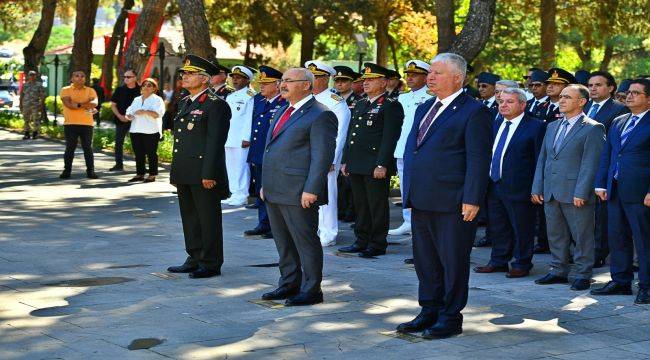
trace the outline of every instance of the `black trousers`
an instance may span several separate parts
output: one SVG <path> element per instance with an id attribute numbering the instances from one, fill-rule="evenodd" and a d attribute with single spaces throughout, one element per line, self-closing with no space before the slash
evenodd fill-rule
<path id="1" fill-rule="evenodd" d="M 595 260 L 604 260 L 609 255 L 608 232 L 607 203 L 598 199 L 597 200 L 595 209 Z"/>
<path id="2" fill-rule="evenodd" d="M 146 170 L 145 165 L 148 159 L 148 172 L 150 176 L 158 175 L 158 160 L 157 149 L 160 135 L 157 133 L 153 134 L 131 133 L 130 136 L 136 162 L 136 174 L 142 176 L 144 175 Z"/>
<path id="3" fill-rule="evenodd" d="M 338 216 L 340 219 L 349 218 L 347 219 L 354 218 L 354 209 L 353 198 L 350 181 L 349 177 L 344 176 L 340 173 L 337 178 L 337 186 L 338 192 L 337 196 L 338 210 Z"/>
<path id="4" fill-rule="evenodd" d="M 199 266 L 212 270 L 219 270 L 223 263 L 223 238 L 221 205 L 219 194 L 216 188 L 206 189 L 200 184 L 185 185 L 177 184 L 177 191 L 185 241 L 185 245 L 188 256 L 186 264 L 192 266 Z"/>
<path id="5" fill-rule="evenodd" d="M 349 174 L 350 179 L 356 216 L 355 231 L 356 240 L 355 244 L 362 249 L 369 248 L 383 250 L 387 249 L 387 241 L 386 239 L 389 227 L 389 189 L 390 181 L 388 176 L 384 179 L 376 179 L 369 175 Z"/>
<path id="6" fill-rule="evenodd" d="M 114 149 L 115 157 L 115 162 L 117 166 L 122 167 L 123 165 L 123 155 L 124 141 L 126 136 L 129 131 L 131 123 L 129 122 L 125 123 L 118 120 L 116 120 L 115 132 L 115 151 Z"/>
<path id="7" fill-rule="evenodd" d="M 87 172 L 94 172 L 94 159 L 92 147 L 93 133 L 93 126 L 81 125 L 64 125 L 64 134 L 66 145 L 64 156 L 64 169 L 67 171 L 71 171 L 75 151 L 80 138 L 81 141 Z"/>

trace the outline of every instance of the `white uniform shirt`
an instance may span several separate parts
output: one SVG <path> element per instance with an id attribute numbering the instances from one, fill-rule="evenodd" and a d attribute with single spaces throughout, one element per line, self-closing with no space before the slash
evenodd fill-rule
<path id="1" fill-rule="evenodd" d="M 326 90 L 314 95 L 315 99 L 324 105 L 336 115 L 338 122 L 338 128 L 337 132 L 335 154 L 333 164 L 337 165 L 341 163 L 342 151 L 347 135 L 349 123 L 351 117 L 351 113 L 345 100 L 342 97 Z"/>
<path id="2" fill-rule="evenodd" d="M 399 95 L 398 100 L 402 106 L 404 111 L 404 118 L 401 130 L 400 138 L 398 140 L 394 153 L 394 158 L 403 158 L 403 155 L 408 137 L 413 125 L 415 113 L 418 106 L 430 99 L 433 95 L 428 94 L 428 88 L 425 86 L 415 91 L 404 93 Z"/>
<path id="3" fill-rule="evenodd" d="M 126 111 L 124 115 L 133 115 L 135 119 L 131 120 L 130 133 L 153 134 L 158 133 L 162 135 L 162 117 L 165 112 L 165 104 L 162 98 L 155 94 L 152 94 L 144 100 L 142 96 L 136 97 Z M 139 110 L 153 111 L 159 115 L 155 118 L 148 115 L 136 115 L 135 112 Z"/>
<path id="4" fill-rule="evenodd" d="M 255 92 L 248 87 L 245 87 L 232 93 L 226 98 L 226 101 L 230 107 L 232 115 L 230 121 L 230 126 L 227 139 L 224 147 L 230 147 L 241 148 L 242 141 L 250 141 L 250 136 L 253 118 L 254 98 Z"/>

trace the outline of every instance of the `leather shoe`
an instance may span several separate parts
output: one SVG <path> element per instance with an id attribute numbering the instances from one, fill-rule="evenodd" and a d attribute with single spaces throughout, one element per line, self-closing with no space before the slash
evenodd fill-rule
<path id="1" fill-rule="evenodd" d="M 200 267 L 198 269 L 193 272 L 189 272 L 189 278 L 197 279 L 202 278 L 208 278 L 221 275 L 221 274 L 220 270 L 212 270 Z"/>
<path id="2" fill-rule="evenodd" d="M 112 167 L 108 170 L 111 172 L 118 171 L 123 171 L 123 166 L 120 166 L 116 165 Z"/>
<path id="3" fill-rule="evenodd" d="M 97 179 L 99 178 L 94 171 L 92 172 L 87 172 L 86 178 L 87 177 L 89 179 Z"/>
<path id="4" fill-rule="evenodd" d="M 568 283 L 568 281 L 567 277 L 565 277 L 554 275 L 550 273 L 539 279 L 535 280 L 535 283 L 540 285 L 559 284 L 564 284 Z"/>
<path id="5" fill-rule="evenodd" d="M 270 231 L 268 231 L 263 234 L 260 236 L 264 239 L 272 239 L 273 237 L 273 233 Z"/>
<path id="6" fill-rule="evenodd" d="M 550 250 L 548 246 L 545 246 L 541 245 L 538 243 L 539 244 L 535 244 L 533 252 L 535 253 L 533 254 L 546 254 L 550 253 Z"/>
<path id="7" fill-rule="evenodd" d="M 244 206 L 246 209 L 258 209 L 259 207 L 257 203 L 253 203 L 251 204 Z"/>
<path id="8" fill-rule="evenodd" d="M 189 273 L 197 270 L 199 266 L 192 266 L 185 264 L 183 264 L 179 266 L 172 266 L 167 268 L 167 271 L 173 273 Z"/>
<path id="9" fill-rule="evenodd" d="M 411 265 L 414 264 L 414 259 L 412 258 L 406 258 L 408 259 L 404 259 L 404 263 L 407 264 Z"/>
<path id="10" fill-rule="evenodd" d="M 299 289 L 297 288 L 280 287 L 270 292 L 268 292 L 262 295 L 262 300 L 280 300 L 287 299 L 296 295 L 299 293 Z"/>
<path id="11" fill-rule="evenodd" d="M 377 256 L 384 255 L 386 254 L 386 250 L 382 250 L 370 248 L 367 249 L 362 251 L 361 251 L 358 256 L 362 258 L 373 258 Z"/>
<path id="12" fill-rule="evenodd" d="M 593 268 L 600 268 L 606 265 L 606 261 L 603 257 L 602 259 L 596 259 L 594 263 Z"/>
<path id="13" fill-rule="evenodd" d="M 59 178 L 62 179 L 69 179 L 71 176 L 71 172 L 69 171 L 65 171 L 65 170 L 60 174 Z"/>
<path id="14" fill-rule="evenodd" d="M 317 304 L 323 302 L 323 294 L 320 290 L 316 293 L 304 293 L 302 292 L 295 296 L 288 298 L 285 302 L 285 306 L 304 306 Z"/>
<path id="15" fill-rule="evenodd" d="M 244 231 L 244 235 L 249 236 L 263 235 L 265 233 L 269 231 L 269 230 L 264 229 L 257 227 L 255 229 L 249 230 Z"/>
<path id="16" fill-rule="evenodd" d="M 636 298 L 634 303 L 637 304 L 650 304 L 650 291 L 647 289 L 639 289 L 639 291 Z"/>
<path id="17" fill-rule="evenodd" d="M 424 312 L 420 312 L 413 320 L 403 323 L 399 324 L 396 328 L 397 332 L 404 333 L 417 332 L 422 331 L 434 325 L 437 321 L 437 317 L 438 317 L 436 313 L 430 314 L 425 314 Z"/>
<path id="18" fill-rule="evenodd" d="M 487 247 L 492 245 L 492 240 L 487 238 L 487 236 L 484 236 L 484 237 L 475 242 L 475 247 Z"/>
<path id="19" fill-rule="evenodd" d="M 520 278 L 525 277 L 529 275 L 529 270 L 512 268 L 509 272 L 507 272 L 505 276 L 508 278 Z"/>
<path id="20" fill-rule="evenodd" d="M 448 338 L 452 336 L 457 335 L 462 333 L 462 326 L 457 326 L 453 327 L 445 326 L 438 324 L 436 324 L 424 330 L 421 336 L 426 339 L 439 339 Z"/>
<path id="21" fill-rule="evenodd" d="M 591 285 L 590 279 L 575 279 L 572 284 L 570 288 L 571 290 L 578 291 L 583 291 L 589 289 Z"/>
<path id="22" fill-rule="evenodd" d="M 360 247 L 355 244 L 352 244 L 352 245 L 344 247 L 338 249 L 339 252 L 346 253 L 359 253 L 366 249 Z"/>
<path id="23" fill-rule="evenodd" d="M 508 272 L 509 270 L 508 266 L 507 265 L 501 266 L 494 266 L 487 264 L 489 265 L 482 266 L 478 266 L 473 269 L 475 273 L 485 273 L 504 272 Z"/>
<path id="24" fill-rule="evenodd" d="M 609 281 L 605 286 L 596 289 L 592 289 L 590 292 L 591 295 L 632 295 L 631 284 L 621 284 L 614 281 Z"/>

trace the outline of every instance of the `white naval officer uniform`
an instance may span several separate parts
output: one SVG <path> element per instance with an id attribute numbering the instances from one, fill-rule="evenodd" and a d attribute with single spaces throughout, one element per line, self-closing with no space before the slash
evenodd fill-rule
<path id="1" fill-rule="evenodd" d="M 231 197 L 223 202 L 227 204 L 237 206 L 245 204 L 249 195 L 250 171 L 247 161 L 246 163 L 249 148 L 242 148 L 242 141 L 250 141 L 255 92 L 247 86 L 228 95 L 226 101 L 230 107 L 232 115 L 230 121 L 230 126 L 227 139 L 225 145 L 225 153 L 228 178 Z"/>

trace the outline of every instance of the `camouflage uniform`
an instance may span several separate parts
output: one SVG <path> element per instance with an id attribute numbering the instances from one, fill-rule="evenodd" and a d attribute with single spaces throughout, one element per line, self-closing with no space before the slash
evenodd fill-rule
<path id="1" fill-rule="evenodd" d="M 21 95 L 21 110 L 24 120 L 24 131 L 28 134 L 30 131 L 38 133 L 40 129 L 40 122 L 43 109 L 43 105 L 45 98 L 45 89 L 40 82 L 25 82 Z"/>

